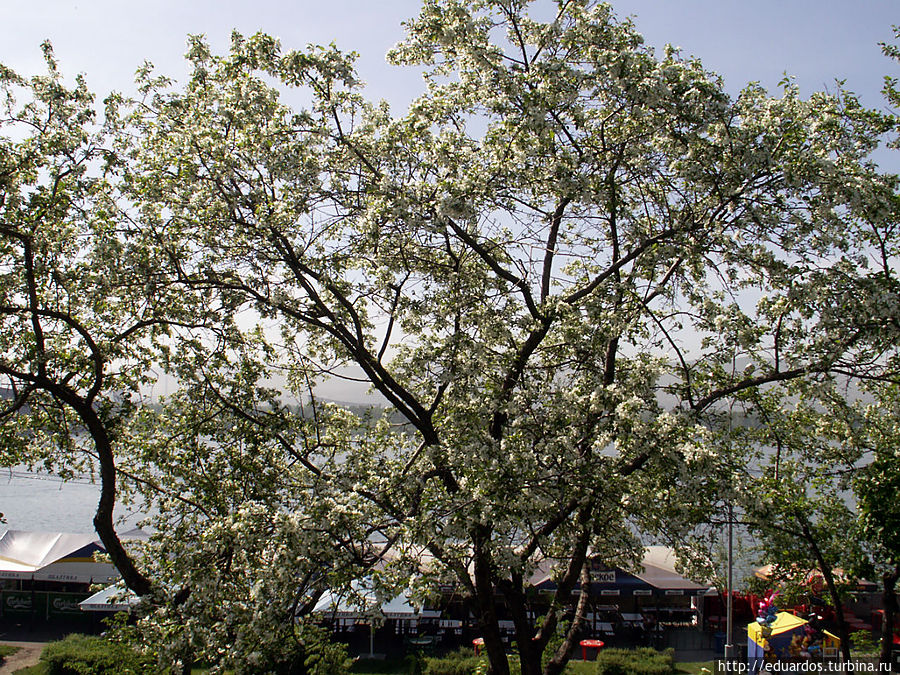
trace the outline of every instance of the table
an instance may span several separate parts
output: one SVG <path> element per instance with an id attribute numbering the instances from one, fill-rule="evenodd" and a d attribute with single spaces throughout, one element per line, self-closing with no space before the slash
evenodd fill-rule
<path id="1" fill-rule="evenodd" d="M 586 639 L 579 642 L 582 648 L 582 660 L 585 661 L 587 660 L 587 648 L 593 648 L 598 650 L 604 646 L 604 642 L 596 639 Z"/>

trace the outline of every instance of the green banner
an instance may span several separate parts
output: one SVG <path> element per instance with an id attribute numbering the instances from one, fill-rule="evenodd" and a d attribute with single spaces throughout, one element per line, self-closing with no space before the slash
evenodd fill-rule
<path id="1" fill-rule="evenodd" d="M 88 595 L 82 594 L 54 593 L 48 593 L 47 606 L 49 616 L 82 616 L 83 613 L 78 603 L 88 597 Z"/>
<path id="2" fill-rule="evenodd" d="M 84 619 L 85 615 L 78 603 L 90 595 L 83 593 L 68 593 L 40 591 L 4 591 L 0 594 L 3 616 L 19 616 L 31 614 L 34 607 L 34 615 L 43 619 L 67 617 L 74 618 L 79 617 Z"/>
<path id="3" fill-rule="evenodd" d="M 32 610 L 32 592 L 28 591 L 2 591 L 2 612 L 4 616 L 9 615 L 31 614 Z M 35 601 L 40 600 L 35 597 Z M 38 605 L 40 608 L 40 601 Z"/>

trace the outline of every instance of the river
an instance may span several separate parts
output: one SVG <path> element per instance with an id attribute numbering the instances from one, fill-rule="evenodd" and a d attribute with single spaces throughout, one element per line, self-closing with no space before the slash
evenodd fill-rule
<path id="1" fill-rule="evenodd" d="M 0 508 L 6 523 L 0 523 L 0 530 L 53 531 L 76 533 L 90 533 L 94 531 L 92 520 L 99 496 L 99 485 L 91 483 L 88 479 L 77 479 L 67 482 L 46 474 L 32 473 L 18 467 L 13 469 L 0 469 Z M 116 527 L 121 531 L 133 528 L 141 517 L 118 505 L 115 516 L 125 518 L 124 523 Z"/>

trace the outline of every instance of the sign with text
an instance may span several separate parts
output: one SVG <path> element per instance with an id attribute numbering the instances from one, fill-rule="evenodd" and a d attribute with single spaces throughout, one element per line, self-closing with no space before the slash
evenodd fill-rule
<path id="1" fill-rule="evenodd" d="M 616 583 L 616 574 L 615 570 L 601 570 L 592 572 L 592 581 L 599 583 L 608 583 L 612 584 Z"/>
<path id="2" fill-rule="evenodd" d="M 4 615 L 9 614 L 22 614 L 31 613 L 32 609 L 32 593 L 29 591 L 4 591 L 2 594 L 2 610 Z"/>

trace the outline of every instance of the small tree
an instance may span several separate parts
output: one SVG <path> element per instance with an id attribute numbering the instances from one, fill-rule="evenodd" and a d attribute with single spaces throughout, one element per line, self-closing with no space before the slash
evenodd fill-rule
<path id="1" fill-rule="evenodd" d="M 140 552 L 146 570 L 167 595 L 134 610 L 140 620 L 121 631 L 123 638 L 157 649 L 161 664 L 181 663 L 187 668 L 196 660 L 229 669 L 256 672 L 302 672 L 304 662 L 319 663 L 320 670 L 333 661 L 332 650 L 309 616 L 324 590 L 345 587 L 377 562 L 384 546 L 377 515 L 335 476 L 334 465 L 367 439 L 359 418 L 340 407 L 312 402 L 299 409 L 284 405 L 279 392 L 258 382 L 264 366 L 253 358 L 253 344 L 243 343 L 243 353 L 196 350 L 192 359 L 183 354 L 177 361 L 180 387 L 171 395 L 136 412 L 126 432 L 131 451 L 121 459 L 133 480 L 129 496 L 153 514 L 146 520 L 152 534 Z"/>
<path id="2" fill-rule="evenodd" d="M 824 382 L 815 387 L 797 387 L 791 392 L 798 401 L 792 405 L 775 392 L 754 398 L 758 425 L 739 434 L 757 449 L 742 490 L 746 523 L 757 537 L 767 562 L 773 563 L 777 576 L 796 593 L 803 585 L 810 594 L 814 585 L 811 575 L 816 569 L 820 574 L 827 599 L 834 608 L 844 657 L 850 659 L 849 631 L 843 611 L 849 576 L 865 555 L 863 547 L 856 537 L 856 512 L 846 497 L 849 486 L 849 476 L 858 454 L 842 442 L 850 428 L 844 415 L 847 405 L 845 397 L 836 390 L 833 383 Z"/>

